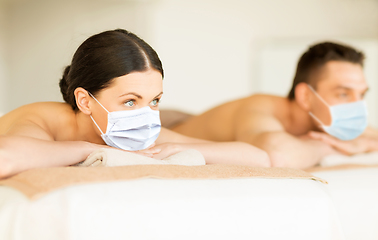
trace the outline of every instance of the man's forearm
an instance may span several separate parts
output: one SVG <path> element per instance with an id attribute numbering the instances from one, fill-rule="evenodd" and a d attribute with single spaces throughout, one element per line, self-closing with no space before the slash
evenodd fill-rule
<path id="1" fill-rule="evenodd" d="M 369 152 L 378 151 L 378 139 L 374 138 L 367 138 L 366 141 L 367 151 L 365 152 Z"/>
<path id="2" fill-rule="evenodd" d="M 365 143 L 362 143 L 366 145 L 366 152 L 378 151 L 378 130 L 370 127 L 368 127 L 362 136 L 363 138 L 364 136 Z"/>
<path id="3" fill-rule="evenodd" d="M 285 132 L 266 132 L 249 139 L 250 143 L 266 151 L 269 155 L 272 167 L 286 167 L 304 169 L 311 167 L 319 163 L 324 156 L 337 152 L 326 144 L 320 141 L 315 140 L 303 139 L 293 136 Z"/>

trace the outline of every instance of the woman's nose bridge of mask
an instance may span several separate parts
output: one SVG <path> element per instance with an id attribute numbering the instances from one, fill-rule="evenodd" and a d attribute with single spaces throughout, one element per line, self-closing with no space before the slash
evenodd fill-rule
<path id="1" fill-rule="evenodd" d="M 309 89 L 310 89 L 313 96 L 311 103 L 311 108 L 310 112 L 323 124 L 325 125 L 329 125 L 332 123 L 332 119 L 330 110 L 329 105 L 312 87 L 313 86 L 308 85 Z"/>

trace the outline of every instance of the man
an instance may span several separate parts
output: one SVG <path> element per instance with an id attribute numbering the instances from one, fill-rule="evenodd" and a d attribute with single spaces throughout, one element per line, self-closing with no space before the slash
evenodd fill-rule
<path id="1" fill-rule="evenodd" d="M 182 123 L 173 127 L 173 130 L 189 136 L 216 141 L 244 141 L 263 149 L 269 154 L 272 166 L 281 167 L 306 168 L 316 165 L 324 156 L 337 153 L 352 154 L 378 150 L 378 132 L 367 127 L 367 112 L 365 103 L 363 99 L 368 87 L 363 75 L 363 66 L 364 54 L 348 46 L 329 42 L 325 42 L 310 47 L 300 58 L 291 91 L 287 98 L 270 95 L 254 95 L 218 106 L 198 116 L 193 117 Z"/>

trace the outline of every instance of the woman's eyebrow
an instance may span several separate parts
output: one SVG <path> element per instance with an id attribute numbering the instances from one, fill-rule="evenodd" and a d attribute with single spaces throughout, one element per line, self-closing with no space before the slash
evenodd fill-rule
<path id="1" fill-rule="evenodd" d="M 367 87 L 363 93 L 364 94 L 366 94 L 369 90 L 370 88 L 368 86 L 368 89 Z"/>
<path id="2" fill-rule="evenodd" d="M 120 97 L 122 97 L 128 95 L 133 95 L 138 98 L 140 99 L 144 98 L 142 96 L 136 93 L 132 92 L 128 93 L 126 93 L 119 96 Z"/>
<path id="3" fill-rule="evenodd" d="M 133 95 L 139 99 L 143 99 L 144 98 L 140 95 L 134 92 L 128 92 L 130 93 L 126 93 L 119 96 L 120 97 L 122 97 L 128 95 Z M 162 95 L 163 93 L 164 92 L 160 92 L 159 94 L 154 97 L 154 99 Z"/>
<path id="4" fill-rule="evenodd" d="M 163 94 L 163 92 L 160 92 L 159 94 L 154 97 L 154 99 L 157 98 Z"/>

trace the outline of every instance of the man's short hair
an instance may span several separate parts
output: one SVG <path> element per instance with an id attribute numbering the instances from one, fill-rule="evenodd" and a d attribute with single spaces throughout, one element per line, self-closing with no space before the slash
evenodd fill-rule
<path id="1" fill-rule="evenodd" d="M 288 97 L 289 100 L 295 100 L 295 89 L 298 84 L 303 82 L 310 84 L 316 90 L 317 81 L 316 77 L 310 77 L 316 75 L 316 72 L 328 62 L 331 61 L 344 61 L 352 63 L 361 65 L 363 68 L 363 63 L 365 57 L 363 53 L 349 46 L 335 43 L 331 42 L 322 42 L 324 43 L 319 43 L 312 46 L 302 55 L 298 62 L 296 72 L 291 90 L 290 91 Z"/>

